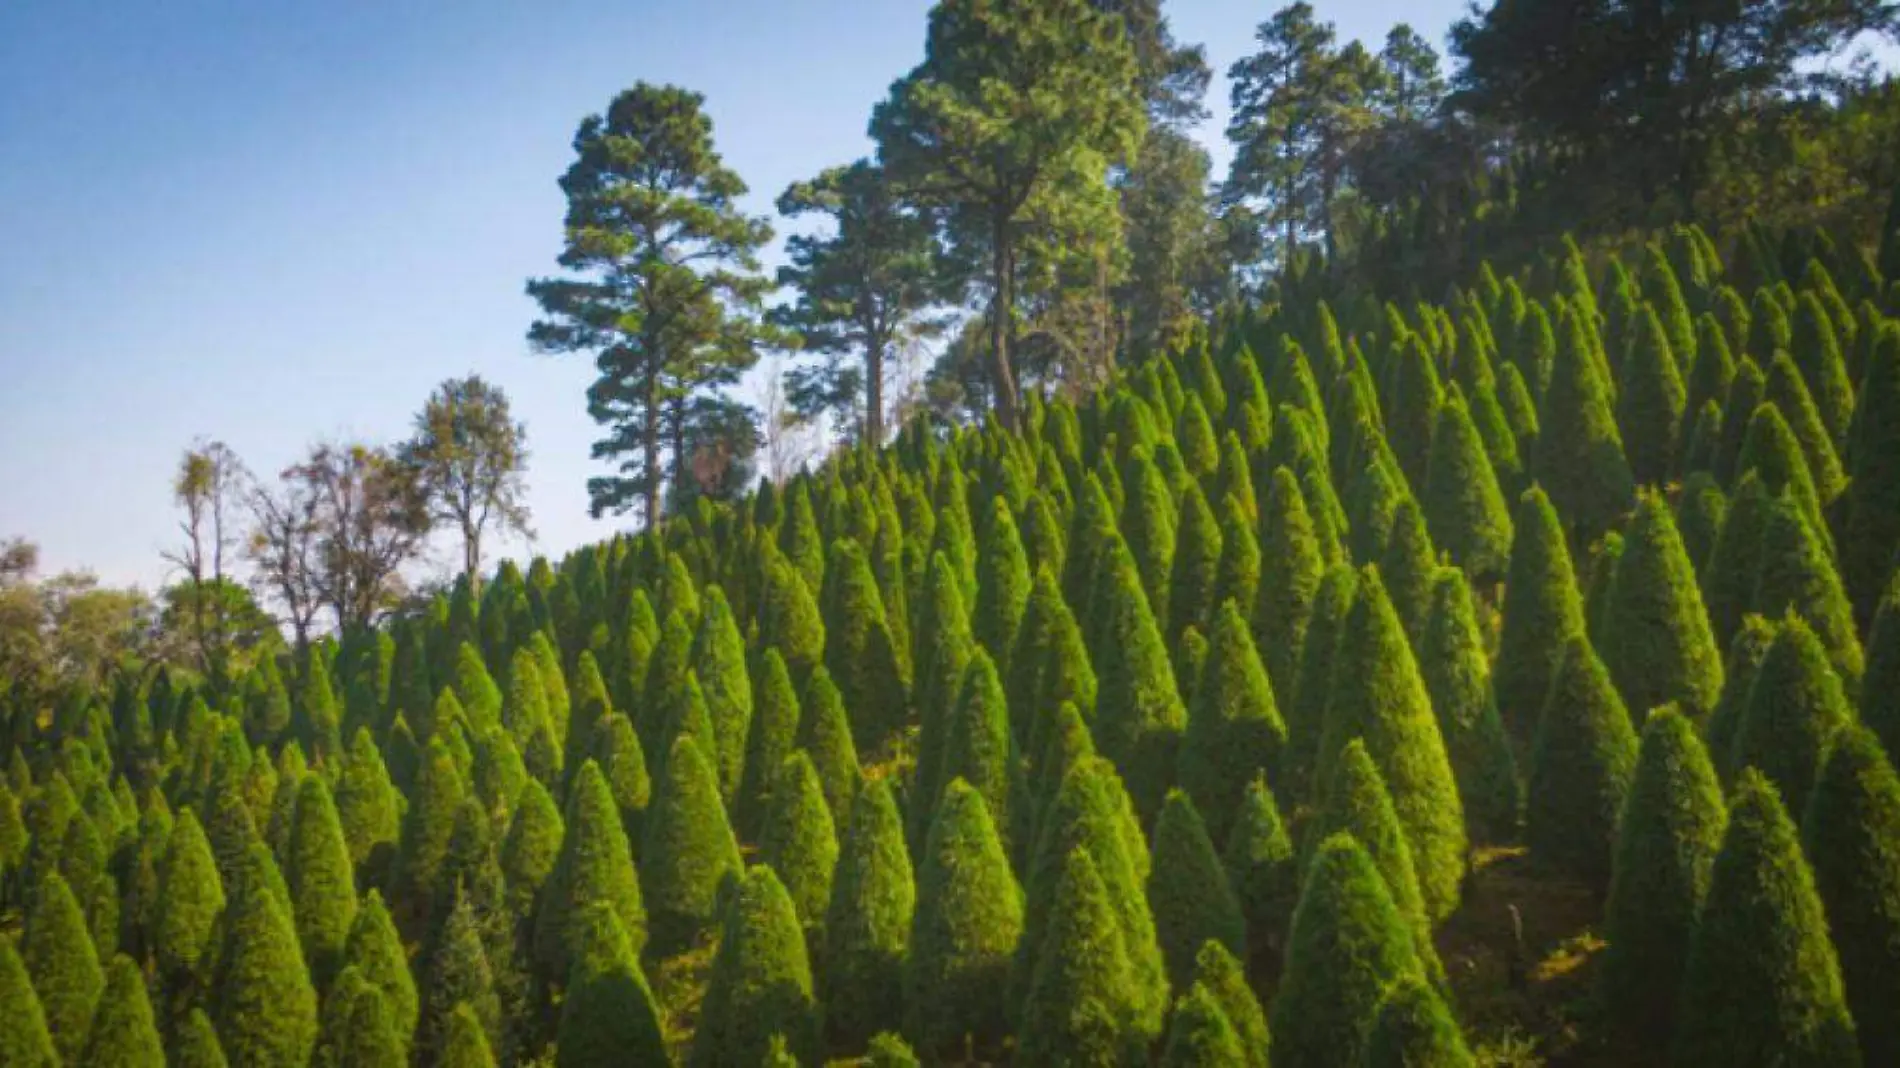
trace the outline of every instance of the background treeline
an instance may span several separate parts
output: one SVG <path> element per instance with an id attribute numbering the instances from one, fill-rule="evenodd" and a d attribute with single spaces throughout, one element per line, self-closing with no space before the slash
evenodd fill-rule
<path id="1" fill-rule="evenodd" d="M 0 898 L 17 936 L 0 942 L 0 1045 L 6 1064 L 483 1065 L 926 1063 L 1300 1065 L 1526 1063 L 1885 1064 L 1900 1050 L 1892 1007 L 1900 980 L 1900 576 L 1900 296 L 1862 252 L 1806 234 L 1756 232 L 1724 249 L 1686 226 L 1598 269 L 1567 242 L 1515 273 L 1482 268 L 1441 303 L 1301 300 L 1228 312 L 1078 403 L 1026 393 L 1020 430 L 912 423 L 888 449 L 853 448 L 812 472 L 725 505 L 704 498 L 655 529 L 459 583 L 380 627 L 347 626 L 217 681 L 174 666 L 123 667 L 42 705 L 11 689 L 0 792 Z"/>
<path id="2" fill-rule="evenodd" d="M 559 274 L 527 283 L 543 313 L 528 333 L 538 350 L 591 355 L 600 369 L 588 410 L 604 429 L 593 455 L 611 466 L 588 484 L 593 511 L 656 518 L 702 494 L 727 500 L 750 489 L 758 465 L 776 482 L 799 470 L 816 437 L 881 445 L 918 412 L 1016 427 L 1030 392 L 1076 399 L 1157 353 L 1173 352 L 1224 306 L 1293 300 L 1281 278 L 1300 275 L 1299 300 L 1367 293 L 1408 306 L 1474 274 L 1481 262 L 1514 273 L 1568 233 L 1598 270 L 1612 251 L 1635 263 L 1651 232 L 1693 222 L 1725 245 L 1746 229 L 1821 235 L 1847 248 L 1877 248 L 1889 192 L 1900 180 L 1900 89 L 1857 45 L 1895 37 L 1897 5 L 1879 0 L 1681 5 L 1540 0 L 1475 10 L 1451 28 L 1449 71 L 1426 38 L 1402 23 L 1378 42 L 1343 41 L 1309 3 L 1287 5 L 1258 26 L 1254 48 L 1227 70 L 1229 169 L 1219 176 L 1199 138 L 1214 77 L 1201 47 L 1175 39 L 1160 0 L 941 3 L 930 13 L 923 58 L 870 109 L 874 154 L 792 184 L 775 201 L 789 231 L 775 278 L 761 268 L 775 221 L 742 208 L 747 183 L 721 160 L 698 93 L 641 82 L 580 123 L 562 188 L 569 202 Z M 753 372 L 770 378 L 757 412 L 731 390 L 767 350 L 792 364 Z"/>

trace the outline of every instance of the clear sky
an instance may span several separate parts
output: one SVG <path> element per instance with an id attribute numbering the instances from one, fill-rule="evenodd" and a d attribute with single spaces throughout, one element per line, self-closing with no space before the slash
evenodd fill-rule
<path id="1" fill-rule="evenodd" d="M 705 93 L 718 149 L 751 186 L 750 210 L 764 213 L 787 183 L 869 152 L 864 125 L 890 83 L 922 58 L 926 0 L 639 0 L 533 3 L 461 0 L 452 3 L 10 0 L 0 4 L 0 533 L 38 541 L 45 570 L 90 567 L 105 581 L 156 587 L 167 578 L 159 553 L 177 537 L 168 483 L 181 451 L 200 435 L 224 439 L 260 474 L 274 474 L 320 436 L 395 441 L 436 382 L 473 371 L 504 387 L 530 432 L 530 501 L 542 551 L 553 555 L 612 532 L 615 521 L 587 519 L 585 486 L 596 429 L 584 413 L 590 361 L 533 355 L 522 337 L 535 312 L 522 281 L 552 271 L 564 206 L 557 185 L 577 121 L 638 80 L 677 83 Z M 1205 43 L 1217 74 L 1252 47 L 1252 30 L 1279 2 L 1171 0 L 1167 7 L 1180 40 Z M 1374 46 L 1400 17 L 1438 44 L 1463 0 L 1422 0 L 1404 5 L 1318 0 L 1319 15 Z M 1217 77 L 1203 134 L 1221 163 L 1225 78 Z"/>

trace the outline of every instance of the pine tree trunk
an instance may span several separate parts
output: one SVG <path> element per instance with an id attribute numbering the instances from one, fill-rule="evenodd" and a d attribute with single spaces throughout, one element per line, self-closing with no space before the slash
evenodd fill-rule
<path id="1" fill-rule="evenodd" d="M 993 253 L 995 276 L 995 290 L 992 301 L 992 320 L 991 324 L 996 400 L 999 418 L 1006 429 L 1015 430 L 1017 404 L 1016 385 L 1011 362 L 1009 321 L 1014 306 L 1014 257 L 1009 235 L 1007 218 L 1000 214 L 995 220 Z"/>
<path id="2" fill-rule="evenodd" d="M 882 379 L 885 339 L 874 332 L 870 332 L 866 352 L 866 408 L 864 425 L 866 442 L 875 448 L 883 444 L 883 386 Z"/>

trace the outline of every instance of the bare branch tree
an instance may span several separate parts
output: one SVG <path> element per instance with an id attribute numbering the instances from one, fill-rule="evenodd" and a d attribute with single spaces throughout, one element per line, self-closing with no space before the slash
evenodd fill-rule
<path id="1" fill-rule="evenodd" d="M 225 582 L 224 553 L 236 543 L 227 530 L 227 514 L 237 506 L 250 480 L 249 473 L 234 451 L 222 442 L 200 440 L 182 456 L 173 484 L 174 498 L 186 514 L 179 524 L 185 540 L 181 548 L 163 553 L 162 557 L 188 574 L 192 589 L 194 637 L 202 669 L 209 670 L 221 656 L 226 637 L 226 598 L 205 596 L 207 583 L 221 588 Z"/>
<path id="2" fill-rule="evenodd" d="M 767 477 L 775 484 L 781 484 L 794 475 L 821 451 L 820 431 L 812 420 L 793 408 L 788 398 L 782 357 L 774 355 L 763 368 L 759 400 L 761 438 Z"/>
<path id="3" fill-rule="evenodd" d="M 322 443 L 313 448 L 307 460 L 286 470 L 286 480 L 302 484 L 313 501 L 318 540 L 318 564 L 314 585 L 323 603 L 334 611 L 339 629 L 371 625 L 382 610 L 401 598 L 400 569 L 419 555 L 432 528 L 427 499 L 414 469 L 385 450 L 358 443 L 338 444 Z"/>
<path id="4" fill-rule="evenodd" d="M 321 559 L 320 501 L 311 486 L 286 472 L 278 487 L 256 485 L 246 497 L 254 522 L 246 550 L 256 569 L 253 578 L 262 599 L 275 602 L 283 608 L 283 621 L 289 624 L 300 649 L 307 645 L 316 615 L 322 605 L 318 576 Z"/>

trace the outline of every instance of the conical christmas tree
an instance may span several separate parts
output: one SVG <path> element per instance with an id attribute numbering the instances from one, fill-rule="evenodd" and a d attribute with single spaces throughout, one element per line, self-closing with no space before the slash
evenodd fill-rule
<path id="1" fill-rule="evenodd" d="M 78 1064 L 105 978 L 82 912 L 65 881 L 57 872 L 42 874 L 30 905 L 21 942 L 21 956 L 43 1010 L 46 1024 L 62 1061 Z"/>
<path id="2" fill-rule="evenodd" d="M 329 791 L 320 776 L 306 776 L 298 791 L 285 875 L 292 897 L 294 914 L 303 953 L 319 986 L 325 985 L 336 969 L 358 907 L 353 872 L 347 847 Z"/>
<path id="3" fill-rule="evenodd" d="M 59 1061 L 48 1030 L 46 1017 L 25 967 L 10 941 L 0 939 L 0 1062 L 32 1068 L 53 1068 Z"/>
<path id="4" fill-rule="evenodd" d="M 1415 977 L 1405 979 L 1394 986 L 1380 1007 L 1367 1043 L 1364 1064 L 1368 1068 L 1470 1068 L 1476 1064 L 1451 1013 L 1430 984 Z"/>
<path id="5" fill-rule="evenodd" d="M 1272 1006 L 1273 1064 L 1295 1068 L 1360 1063 L 1386 992 L 1398 981 L 1421 974 L 1412 936 L 1369 855 L 1350 835 L 1340 834 L 1326 840 L 1317 848 L 1294 916 L 1282 984 Z"/>
<path id="6" fill-rule="evenodd" d="M 1085 847 L 1078 845 L 1068 853 L 1055 887 L 1053 905 L 1022 1016 L 1017 1055 L 1030 1064 L 1103 1065 L 1126 1063 L 1139 1056 L 1141 1041 L 1133 1029 L 1137 996 L 1131 969 L 1107 892 Z"/>
<path id="7" fill-rule="evenodd" d="M 855 1050 L 885 1024 L 901 1017 L 903 964 L 914 914 L 916 890 L 900 817 L 886 780 L 869 781 L 852 807 L 851 820 L 843 840 L 825 920 L 822 949 L 817 958 L 819 987 L 826 1007 L 825 1027 L 835 1045 Z"/>
<path id="8" fill-rule="evenodd" d="M 986 1049 L 1000 1040 L 1005 1030 L 1004 982 L 1023 927 L 1022 895 L 1007 862 L 986 805 L 976 790 L 959 780 L 946 785 L 924 852 L 918 879 L 917 906 L 904 968 L 905 1028 L 917 1048 L 930 1056 L 971 1045 Z"/>
<path id="9" fill-rule="evenodd" d="M 1236 955 L 1246 952 L 1246 923 L 1207 830 L 1188 795 L 1177 789 L 1170 792 L 1154 828 L 1153 862 L 1146 890 L 1156 931 L 1172 984 L 1184 988 L 1194 975 L 1196 956 L 1207 941 L 1216 941 Z"/>
<path id="10" fill-rule="evenodd" d="M 1853 1066 L 1861 1061 L 1821 900 L 1793 825 L 1768 779 L 1755 772 L 1744 770 L 1733 792 L 1730 817 L 1691 947 L 1673 1051 L 1674 1064 Z"/>
<path id="11" fill-rule="evenodd" d="M 1624 550 L 1617 563 L 1603 623 L 1601 644 L 1605 661 L 1627 706 L 1640 714 L 1673 702 L 1695 721 L 1702 722 L 1715 705 L 1723 684 L 1721 659 L 1696 584 L 1696 577 L 1666 501 L 1658 493 L 1641 493 L 1634 520 L 1626 534 Z"/>
<path id="12" fill-rule="evenodd" d="M 1248 1068 L 1249 1064 L 1240 1038 L 1214 998 L 1205 987 L 1197 983 L 1175 1005 L 1167 1042 L 1160 1063 L 1165 1068 Z"/>
<path id="13" fill-rule="evenodd" d="M 226 942 L 215 1002 L 221 1048 L 233 1065 L 298 1065 L 307 1062 L 317 1036 L 317 1001 L 299 948 L 297 935 L 282 899 L 267 877 L 260 877 L 243 887 L 226 917 Z"/>
<path id="14" fill-rule="evenodd" d="M 712 768 L 695 741 L 684 737 L 676 743 L 646 820 L 639 873 L 641 895 L 649 918 L 650 946 L 652 953 L 667 957 L 690 947 L 713 922 L 722 885 L 744 869 L 728 823 Z M 574 819 L 569 819 L 569 842 L 578 835 Z"/>
<path id="15" fill-rule="evenodd" d="M 1580 880 L 1600 894 L 1608 889 L 1617 824 L 1637 761 L 1638 742 L 1628 713 L 1587 637 L 1572 635 L 1553 683 L 1539 724 L 1527 783 L 1526 838 L 1533 856 L 1553 870 Z"/>
<path id="16" fill-rule="evenodd" d="M 658 1015 L 634 949 L 615 913 L 605 902 L 594 902 L 579 913 L 575 921 L 577 953 L 566 983 L 567 994 L 562 1004 L 556 1064 L 559 1068 L 598 1068 L 621 1063 L 663 1064 L 669 1062 Z M 457 1036 L 468 1029 L 482 1035 L 480 1016 L 465 1003 L 451 1007 L 445 1029 L 444 1056 L 458 1045 L 473 1045 L 473 1038 Z"/>
<path id="17" fill-rule="evenodd" d="M 1493 674 L 1493 688 L 1498 709 L 1508 728 L 1520 742 L 1532 739 L 1569 637 L 1584 632 L 1583 605 L 1557 513 L 1541 489 L 1533 487 L 1521 497 L 1516 517 L 1513 547 L 1502 612 L 1503 620 Z"/>
<path id="18" fill-rule="evenodd" d="M 790 898 L 801 924 L 813 927 L 823 920 L 831 895 L 833 872 L 839 853 L 838 840 L 817 773 L 804 751 L 794 751 L 780 771 L 766 817 L 760 844 L 760 861 L 774 870 Z"/>
<path id="19" fill-rule="evenodd" d="M 1299 893 L 1299 872 L 1293 847 L 1272 795 L 1262 777 L 1250 782 L 1223 851 L 1223 861 L 1230 883 L 1239 902 L 1254 946 L 1273 950 L 1279 948 Z"/>
<path id="20" fill-rule="evenodd" d="M 637 954 L 646 941 L 647 926 L 641 883 L 635 872 L 624 831 L 605 778 L 591 760 L 584 763 L 569 798 L 559 855 L 543 889 L 533 932 L 533 955 L 542 975 L 552 982 L 556 976 L 564 980 L 573 967 L 577 926 L 589 905 L 600 900 L 612 906 Z"/>
<path id="21" fill-rule="evenodd" d="M 1505 841 L 1513 837 L 1517 829 L 1521 792 L 1510 742 L 1493 697 L 1489 667 L 1465 575 L 1453 568 L 1440 568 L 1434 580 L 1432 604 L 1418 651 L 1420 667 L 1457 781 L 1471 837 L 1481 841 Z"/>
<path id="22" fill-rule="evenodd" d="M 1251 609 L 1254 639 L 1278 704 L 1289 707 L 1295 697 L 1297 676 L 1311 619 L 1315 597 L 1324 572 L 1324 556 L 1307 506 L 1295 475 L 1283 466 L 1274 470 L 1261 519 L 1262 574 L 1256 602 Z"/>
<path id="23" fill-rule="evenodd" d="M 782 1036 L 799 1063 L 808 1063 L 818 1051 L 817 1007 L 813 998 L 811 969 L 792 900 L 770 868 L 754 867 L 744 876 L 725 915 L 724 926 L 693 1043 L 691 1064 L 706 1067 L 760 1063 L 775 1036 Z"/>
<path id="24" fill-rule="evenodd" d="M 1802 811 L 1837 731 L 1852 721 L 1852 708 L 1818 638 L 1801 617 L 1790 615 L 1778 624 L 1776 635 L 1752 681 L 1748 701 L 1732 743 L 1730 766 L 1737 770 L 1754 767 L 1766 776 L 1794 811 Z"/>
<path id="25" fill-rule="evenodd" d="M 1891 1064 L 1900 1054 L 1900 1020 L 1889 1010 L 1900 987 L 1900 780 L 1872 733 L 1851 726 L 1839 733 L 1826 766 L 1811 796 L 1803 823 L 1803 849 L 1813 866 L 1816 887 L 1825 906 L 1833 944 L 1837 947 L 1849 1006 L 1853 1010 L 1864 1064 Z"/>
<path id="26" fill-rule="evenodd" d="M 1687 716 L 1668 706 L 1652 713 L 1644 729 L 1635 771 L 1618 833 L 1605 921 L 1607 947 L 1598 983 L 1613 1039 L 1635 1050 L 1667 1048 L 1675 1027 L 1675 1008 L 1695 921 L 1707 888 L 1726 817 L 1720 786 L 1708 755 Z"/>
<path id="27" fill-rule="evenodd" d="M 1286 729 L 1276 705 L 1274 692 L 1239 607 L 1232 599 L 1223 603 L 1213 625 L 1207 658 L 1195 689 L 1180 750 L 1177 778 L 1195 799 L 1195 807 L 1205 814 L 1208 835 L 1224 842 L 1247 783 L 1266 768 L 1277 768 L 1286 740 Z"/>
<path id="28" fill-rule="evenodd" d="M 1176 525 L 1177 533 L 1167 600 L 1167 635 L 1172 642 L 1188 627 L 1202 625 L 1214 609 L 1213 597 L 1222 551 L 1221 528 L 1198 483 L 1190 482 L 1181 497 Z"/>
<path id="29" fill-rule="evenodd" d="M 1463 400 L 1455 394 L 1439 409 L 1422 496 L 1422 511 L 1433 541 L 1459 566 L 1481 581 L 1502 577 L 1508 565 L 1513 535 L 1510 513 L 1493 470 Z"/>
<path id="30" fill-rule="evenodd" d="M 801 702 L 802 711 L 795 744 L 809 755 L 821 781 L 835 824 L 847 821 L 861 773 L 842 699 L 828 672 L 822 666 L 813 672 Z M 925 756 L 920 746 L 920 768 Z"/>
<path id="31" fill-rule="evenodd" d="M 1334 663 L 1331 701 L 1322 735 L 1317 783 L 1330 784 L 1338 756 L 1352 738 L 1361 737 L 1386 783 L 1413 854 L 1427 918 L 1434 922 L 1450 914 L 1458 900 L 1467 844 L 1462 806 L 1444 745 L 1415 659 L 1375 568 L 1365 568 L 1359 576 L 1359 594 L 1341 636 L 1339 654 Z"/>

